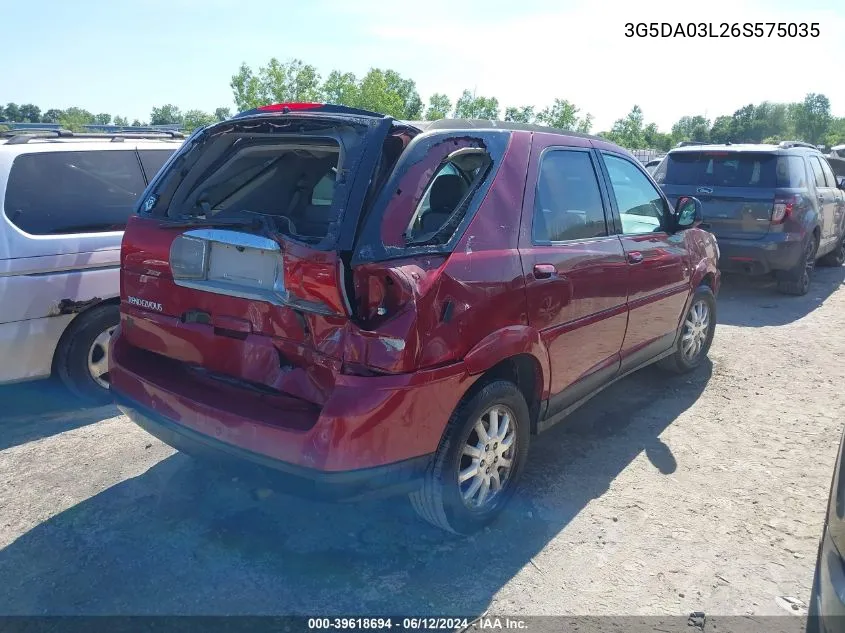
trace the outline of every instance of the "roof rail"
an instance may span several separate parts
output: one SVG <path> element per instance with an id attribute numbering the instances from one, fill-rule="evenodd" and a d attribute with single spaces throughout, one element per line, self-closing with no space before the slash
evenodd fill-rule
<path id="1" fill-rule="evenodd" d="M 3 132 L 0 136 L 11 137 L 7 140 L 6 145 L 25 144 L 34 139 L 55 139 L 60 138 L 83 139 L 94 139 L 109 140 L 113 142 L 122 142 L 125 138 L 138 139 L 185 139 L 184 133 L 164 130 L 155 132 L 143 132 L 123 131 L 112 133 L 76 133 L 63 129 L 57 130 L 47 130 L 21 133 L 21 130 Z"/>
<path id="2" fill-rule="evenodd" d="M 809 143 L 801 141 L 781 141 L 777 146 L 781 148 L 786 149 L 794 147 L 803 147 L 815 149 L 819 148 L 815 145 Z"/>

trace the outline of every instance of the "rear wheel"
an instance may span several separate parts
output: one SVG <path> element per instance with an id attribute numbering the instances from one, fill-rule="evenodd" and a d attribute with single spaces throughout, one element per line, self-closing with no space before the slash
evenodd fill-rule
<path id="1" fill-rule="evenodd" d="M 821 258 L 820 257 L 819 264 L 826 266 L 835 267 L 843 265 L 845 262 L 845 236 L 838 243 L 835 249 Z"/>
<path id="2" fill-rule="evenodd" d="M 818 247 L 818 239 L 813 235 L 807 241 L 804 247 L 802 258 L 792 270 L 782 272 L 778 277 L 777 288 L 781 293 L 798 296 L 802 296 L 808 293 L 815 266 Z"/>
<path id="3" fill-rule="evenodd" d="M 681 330 L 674 353 L 661 361 L 660 365 L 665 369 L 678 373 L 685 373 L 693 370 L 701 364 L 708 354 L 714 335 L 716 323 L 716 302 L 712 290 L 706 286 L 701 286 L 696 291 L 681 326 Z"/>
<path id="4" fill-rule="evenodd" d="M 416 512 L 424 519 L 439 528 L 458 534 L 469 534 L 492 522 L 502 511 L 512 496 L 526 460 L 530 436 L 528 407 L 522 394 L 514 383 L 499 380 L 489 383 L 458 407 L 449 422 L 421 489 L 410 494 L 411 502 Z"/>
<path id="5" fill-rule="evenodd" d="M 66 386 L 77 396 L 94 404 L 105 404 L 111 401 L 109 390 L 108 360 L 111 337 L 119 322 L 119 309 L 117 305 L 105 304 L 94 307 L 79 315 L 72 323 L 57 351 L 56 362 L 57 373 Z"/>

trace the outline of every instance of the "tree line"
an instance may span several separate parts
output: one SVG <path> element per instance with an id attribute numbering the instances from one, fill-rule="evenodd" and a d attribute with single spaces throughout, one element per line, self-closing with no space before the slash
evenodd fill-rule
<path id="1" fill-rule="evenodd" d="M 488 119 L 537 124 L 580 133 L 591 133 L 593 126 L 593 117 L 568 100 L 559 97 L 541 110 L 532 105 L 502 106 L 497 98 L 466 90 L 453 102 L 447 94 L 434 92 L 424 104 L 414 81 L 391 69 L 371 68 L 363 77 L 333 69 L 324 79 L 314 66 L 297 59 L 282 62 L 273 57 L 267 64 L 254 69 L 244 63 L 231 78 L 230 85 L 237 111 L 248 110 L 268 103 L 291 102 L 326 102 L 383 113 L 402 120 L 455 118 Z M 694 141 L 720 143 L 802 141 L 829 146 L 845 143 L 845 117 L 832 116 L 829 99 L 823 94 L 809 93 L 802 102 L 749 104 L 730 114 L 709 118 L 704 114 L 682 116 L 667 133 L 660 131 L 655 123 L 646 121 L 640 107 L 636 105 L 622 118 L 615 121 L 611 128 L 597 134 L 629 149 L 653 149 L 665 151 L 682 141 Z M 33 104 L 19 105 L 11 103 L 0 107 L 0 121 L 58 123 L 71 131 L 87 124 L 130 126 L 126 118 L 105 113 L 94 114 L 82 108 L 52 109 L 43 112 Z M 131 126 L 178 124 L 189 131 L 232 116 L 229 108 L 221 107 L 211 112 L 193 109 L 183 112 L 172 103 L 151 109 L 149 123 L 134 120 Z"/>

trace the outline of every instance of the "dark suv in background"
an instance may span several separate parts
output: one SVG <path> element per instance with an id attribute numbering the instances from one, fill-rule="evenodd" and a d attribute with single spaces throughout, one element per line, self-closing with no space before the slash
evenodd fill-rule
<path id="1" fill-rule="evenodd" d="M 796 142 L 784 142 L 777 145 L 696 145 L 672 149 L 653 176 L 671 200 L 685 194 L 697 197 L 703 204 L 704 224 L 718 239 L 721 254 L 719 266 L 722 271 L 754 275 L 775 274 L 780 292 L 803 296 L 808 290 L 816 260 L 825 265 L 839 266 L 845 261 L 845 182 L 835 176 L 825 156 L 813 146 Z"/>

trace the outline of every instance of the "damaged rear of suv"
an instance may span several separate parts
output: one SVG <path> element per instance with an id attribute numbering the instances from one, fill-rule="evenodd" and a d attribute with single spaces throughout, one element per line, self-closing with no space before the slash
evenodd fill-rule
<path id="1" fill-rule="evenodd" d="M 472 292 L 440 275 L 449 255 L 478 208 L 507 151 L 510 133 L 483 130 L 469 135 L 448 130 L 421 135 L 420 129 L 377 114 L 330 106 L 293 104 L 261 108 L 195 133 L 149 187 L 128 226 L 122 249 L 121 324 L 112 346 L 112 390 L 119 404 L 139 424 L 166 442 L 189 453 L 207 452 L 249 459 L 285 473 L 294 490 L 334 497 L 353 497 L 383 488 L 409 490 L 418 484 L 436 450 L 446 421 L 474 379 L 461 362 L 463 333 L 453 327 Z"/>
<path id="2" fill-rule="evenodd" d="M 576 400 L 643 361 L 657 360 L 655 340 L 663 356 L 691 370 L 709 346 L 716 315 L 697 311 L 688 338 L 696 353 L 685 362 L 674 352 L 682 316 L 692 300 L 690 272 L 713 275 L 713 293 L 719 287 L 714 257 L 691 266 L 679 235 L 671 248 L 654 249 L 640 239 L 641 274 L 660 270 L 659 283 L 643 278 L 634 320 L 648 318 L 649 327 L 630 340 L 631 364 L 620 359 L 628 312 L 628 272 L 622 240 L 601 219 L 602 244 L 564 257 L 577 285 L 532 259 L 548 256 L 544 246 L 520 250 L 533 233 L 523 227 L 524 205 L 535 206 L 525 183 L 550 143 L 574 142 L 578 168 L 569 179 L 577 179 L 586 165 L 598 193 L 598 147 L 615 148 L 607 143 L 473 121 L 405 123 L 374 113 L 322 104 L 281 104 L 259 108 L 195 133 L 150 184 L 126 230 L 121 253 L 121 323 L 111 347 L 111 389 L 120 407 L 137 423 L 167 443 L 190 454 L 212 456 L 274 472 L 292 492 L 347 499 L 378 493 L 409 492 L 417 513 L 435 525 L 456 532 L 470 532 L 492 520 L 506 504 L 525 461 L 530 433 L 576 406 Z M 553 384 L 550 344 L 590 352 L 569 365 Z M 584 237 L 599 226 L 581 210 L 542 209 L 542 215 L 576 223 Z M 657 231 L 668 219 L 646 217 L 648 202 L 630 224 Z M 593 305 L 603 329 L 558 326 L 566 321 L 592 323 L 582 312 Z M 693 235 L 696 252 L 716 247 L 700 230 Z M 611 211 L 597 195 L 583 199 L 602 215 Z M 562 398 L 550 399 L 550 387 L 571 385 Z M 673 318 L 653 323 L 654 310 L 670 310 Z M 670 207 L 655 187 L 658 206 Z M 539 335 L 542 324 L 552 327 L 547 338 Z M 579 337 L 596 335 L 597 345 Z"/>

